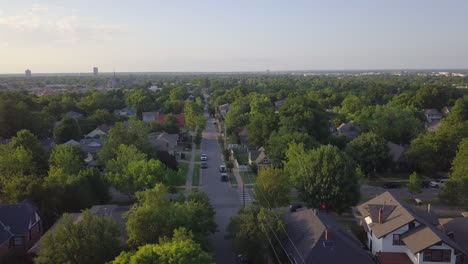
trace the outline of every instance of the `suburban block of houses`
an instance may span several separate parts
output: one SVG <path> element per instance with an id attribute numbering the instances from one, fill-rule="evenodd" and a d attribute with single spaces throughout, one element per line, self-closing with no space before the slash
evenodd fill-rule
<path id="1" fill-rule="evenodd" d="M 465 232 L 459 233 L 449 230 L 464 229 L 468 229 L 467 222 L 452 222 L 451 229 L 446 229 L 443 224 L 427 210 L 426 211 L 398 200 L 390 192 L 386 192 L 356 207 L 362 216 L 362 224 L 367 234 L 367 245 L 379 264 L 431 264 L 436 263 L 467 264 L 468 246 Z"/>

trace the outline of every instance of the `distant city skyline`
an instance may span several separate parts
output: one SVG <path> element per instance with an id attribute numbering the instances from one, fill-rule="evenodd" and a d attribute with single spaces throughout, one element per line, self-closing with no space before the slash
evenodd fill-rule
<path id="1" fill-rule="evenodd" d="M 249 1 L 245 0 L 233 1 L 206 0 L 194 1 L 70 1 L 66 3 L 57 0 L 37 1 L 14 1 L 0 0 L 0 74 L 25 74 L 26 68 L 35 73 L 93 73 L 93 67 L 98 67 L 100 72 L 112 72 L 114 68 L 121 72 L 236 72 L 241 71 L 346 70 L 398 69 L 468 69 L 468 36 L 464 32 L 468 25 L 468 1 L 461 0 L 441 1 L 429 0 L 425 1 L 325 0 L 269 1 L 265 0 Z"/>

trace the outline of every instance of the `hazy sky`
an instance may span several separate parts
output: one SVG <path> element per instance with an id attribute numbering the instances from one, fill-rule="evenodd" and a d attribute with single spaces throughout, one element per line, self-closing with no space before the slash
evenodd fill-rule
<path id="1" fill-rule="evenodd" d="M 17 73 L 29 68 L 34 72 L 90 72 L 93 66 L 98 66 L 101 71 L 110 71 L 114 68 L 118 71 L 223 71 L 290 70 L 440 68 L 468 68 L 468 0 L 341 0 L 173 0 L 162 1 L 154 0 L 104 0 L 54 1 L 0 0 L 0 73 Z"/>

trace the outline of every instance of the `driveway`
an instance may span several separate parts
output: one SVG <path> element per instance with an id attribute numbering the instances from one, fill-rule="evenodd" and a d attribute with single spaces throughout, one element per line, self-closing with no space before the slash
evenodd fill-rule
<path id="1" fill-rule="evenodd" d="M 207 193 L 216 212 L 215 220 L 220 231 L 211 236 L 211 241 L 214 247 L 214 257 L 215 263 L 236 263 L 235 256 L 232 246 L 232 241 L 224 238 L 227 234 L 226 229 L 230 221 L 230 218 L 237 215 L 241 205 L 241 195 L 237 188 L 232 188 L 228 182 L 221 182 L 220 178 L 219 167 L 223 163 L 222 156 L 217 140 L 217 132 L 210 119 L 203 134 L 201 146 L 201 152 L 206 154 L 208 159 L 207 162 L 208 168 L 202 170 L 201 185 L 201 189 Z"/>

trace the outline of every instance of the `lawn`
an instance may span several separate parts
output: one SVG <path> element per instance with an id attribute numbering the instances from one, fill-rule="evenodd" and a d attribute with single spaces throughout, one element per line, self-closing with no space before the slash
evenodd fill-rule
<path id="1" fill-rule="evenodd" d="M 185 185 L 186 181 L 187 171 L 188 173 L 188 168 L 189 164 L 180 162 L 179 165 L 179 169 L 177 173 L 171 174 L 175 177 L 173 177 L 167 179 L 169 185 L 176 186 L 178 186 Z"/>
<path id="2" fill-rule="evenodd" d="M 191 157 L 191 152 L 184 152 L 185 156 L 184 160 L 186 160 L 190 161 Z"/>
<path id="3" fill-rule="evenodd" d="M 256 180 L 256 175 L 254 173 L 248 172 L 240 172 L 240 174 L 242 178 L 244 184 L 255 184 Z"/>
<path id="4" fill-rule="evenodd" d="M 200 156 L 201 155 L 196 155 L 195 158 L 196 163 L 197 162 L 201 161 Z"/>
<path id="5" fill-rule="evenodd" d="M 199 186 L 200 182 L 200 164 L 194 164 L 194 168 L 192 182 L 192 186 Z"/>

